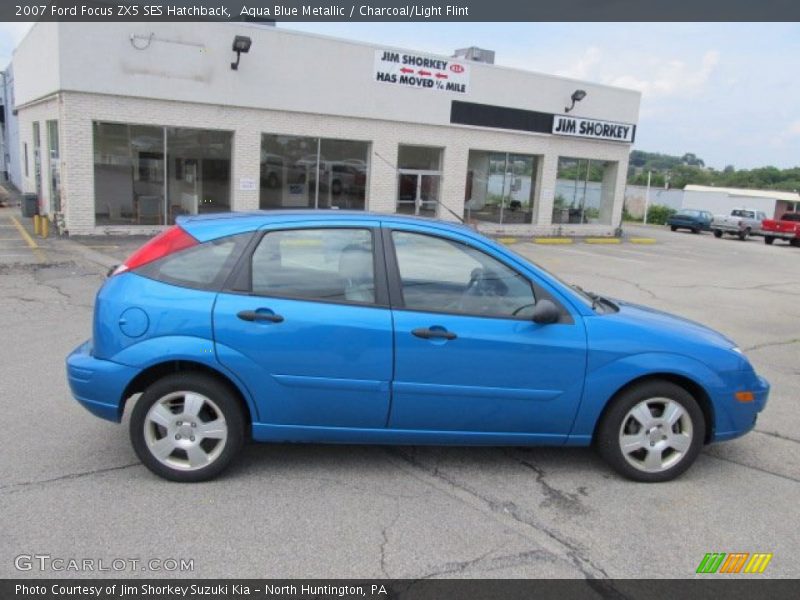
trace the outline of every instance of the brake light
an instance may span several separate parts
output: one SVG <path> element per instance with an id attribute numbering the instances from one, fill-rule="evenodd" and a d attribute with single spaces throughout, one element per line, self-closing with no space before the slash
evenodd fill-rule
<path id="1" fill-rule="evenodd" d="M 122 264 L 117 267 L 111 275 L 119 274 L 139 267 L 171 254 L 198 244 L 198 241 L 179 226 L 173 226 L 156 236 L 137 250 Z"/>

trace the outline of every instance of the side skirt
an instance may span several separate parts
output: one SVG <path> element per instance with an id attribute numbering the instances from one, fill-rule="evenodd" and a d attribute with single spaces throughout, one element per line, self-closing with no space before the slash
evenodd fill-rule
<path id="1" fill-rule="evenodd" d="M 264 442 L 355 444 L 414 445 L 443 445 L 534 446 L 562 446 L 567 441 L 568 435 L 513 433 L 412 430 L 306 426 L 253 423 L 252 436 L 255 441 Z"/>

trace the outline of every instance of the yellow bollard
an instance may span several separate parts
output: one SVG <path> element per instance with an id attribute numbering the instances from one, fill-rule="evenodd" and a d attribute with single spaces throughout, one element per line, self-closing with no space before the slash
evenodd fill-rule
<path id="1" fill-rule="evenodd" d="M 47 238 L 49 233 L 49 220 L 47 216 L 43 216 L 41 219 L 41 234 L 42 238 Z"/>
<path id="2" fill-rule="evenodd" d="M 34 235 L 39 235 L 41 231 L 41 219 L 40 215 L 37 214 L 33 216 Z"/>

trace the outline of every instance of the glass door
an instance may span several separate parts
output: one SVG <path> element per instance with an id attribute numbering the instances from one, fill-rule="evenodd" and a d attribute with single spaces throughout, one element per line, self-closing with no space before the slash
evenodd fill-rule
<path id="1" fill-rule="evenodd" d="M 441 175 L 437 172 L 432 172 L 412 170 L 401 170 L 399 174 L 397 204 L 397 213 L 419 216 L 436 217 L 440 198 L 440 183 Z"/>

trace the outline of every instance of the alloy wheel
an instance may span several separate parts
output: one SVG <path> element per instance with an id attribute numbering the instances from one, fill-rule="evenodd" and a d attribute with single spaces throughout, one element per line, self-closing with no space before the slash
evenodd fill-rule
<path id="1" fill-rule="evenodd" d="M 171 468 L 186 471 L 194 471 L 210 465 L 219 457 L 225 447 L 228 436 L 228 426 L 221 410 L 210 398 L 196 392 L 186 391 L 176 391 L 159 398 L 149 409 L 144 420 L 144 439 L 148 450 L 160 463 Z"/>
<path id="2" fill-rule="evenodd" d="M 636 469 L 650 473 L 658 473 L 670 469 L 682 460 L 689 450 L 693 436 L 693 426 L 691 417 L 687 411 L 680 403 L 668 398 L 650 398 L 637 403 L 626 415 L 622 422 L 619 432 L 619 443 L 622 454 L 627 462 Z"/>

